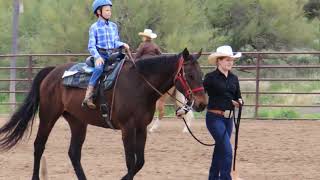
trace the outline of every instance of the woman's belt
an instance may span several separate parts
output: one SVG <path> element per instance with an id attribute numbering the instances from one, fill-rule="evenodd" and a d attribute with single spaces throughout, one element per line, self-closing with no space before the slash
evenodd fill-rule
<path id="1" fill-rule="evenodd" d="M 209 109 L 208 111 L 215 114 L 222 116 L 224 116 L 226 118 L 231 118 L 233 115 L 233 110 L 224 110 L 226 111 L 221 110 Z"/>

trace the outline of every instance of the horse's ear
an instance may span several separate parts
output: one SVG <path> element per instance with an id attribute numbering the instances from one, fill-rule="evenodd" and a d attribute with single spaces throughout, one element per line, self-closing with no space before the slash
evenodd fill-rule
<path id="1" fill-rule="evenodd" d="M 186 48 L 185 48 L 182 53 L 184 59 L 187 61 L 189 58 L 188 58 L 190 54 L 189 53 L 188 49 Z"/>
<path id="2" fill-rule="evenodd" d="M 202 54 L 202 49 L 203 51 L 202 47 L 197 54 L 196 53 L 195 60 L 197 60 Z"/>

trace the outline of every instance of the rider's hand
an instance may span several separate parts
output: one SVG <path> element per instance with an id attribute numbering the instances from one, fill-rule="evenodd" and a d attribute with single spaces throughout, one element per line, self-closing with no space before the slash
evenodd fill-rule
<path id="1" fill-rule="evenodd" d="M 104 64 L 104 61 L 102 57 L 99 57 L 95 62 L 95 66 L 100 66 Z"/>
<path id="2" fill-rule="evenodd" d="M 125 49 L 129 50 L 130 48 L 128 44 L 124 43 L 123 46 Z"/>

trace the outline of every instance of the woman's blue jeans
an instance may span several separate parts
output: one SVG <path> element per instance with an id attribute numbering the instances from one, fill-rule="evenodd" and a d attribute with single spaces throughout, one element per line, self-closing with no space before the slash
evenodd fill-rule
<path id="1" fill-rule="evenodd" d="M 107 63 L 109 56 L 109 54 L 107 53 L 100 53 L 100 56 L 103 58 L 105 63 L 102 65 L 97 66 L 95 65 L 92 75 L 89 81 L 89 86 L 95 86 L 97 82 L 97 81 L 100 77 L 103 72 L 106 62 Z"/>
<path id="2" fill-rule="evenodd" d="M 207 128 L 213 137 L 215 141 L 215 145 L 210 169 L 209 174 L 209 180 L 230 180 L 232 179 L 230 173 L 231 173 L 232 159 L 232 146 L 230 140 L 231 135 L 233 127 L 233 123 L 232 119 L 226 118 L 222 116 L 209 112 L 207 112 L 206 117 L 206 122 Z"/>

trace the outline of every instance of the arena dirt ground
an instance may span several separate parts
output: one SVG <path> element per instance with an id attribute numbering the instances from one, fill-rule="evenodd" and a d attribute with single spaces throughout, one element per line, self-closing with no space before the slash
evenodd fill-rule
<path id="1" fill-rule="evenodd" d="M 247 180 L 320 180 L 320 121 L 242 121 L 241 126 L 237 162 L 237 167 L 240 177 Z M 199 144 L 187 133 L 182 133 L 183 124 L 180 120 L 172 119 L 165 119 L 162 123 L 158 131 L 148 135 L 146 150 L 146 164 L 134 179 L 141 180 L 206 180 L 212 154 L 212 147 L 206 147 Z M 126 168 L 120 131 L 108 130 L 91 126 L 90 125 L 82 153 L 82 163 L 89 180 L 118 180 L 126 173 Z M 63 180 L 76 179 L 72 166 L 67 154 L 70 137 L 69 127 L 62 118 L 56 125 L 51 134 L 47 144 L 45 154 L 47 162 L 49 180 Z M 0 154 L 0 180 L 20 180 L 31 179 L 33 160 L 33 142 L 37 128 L 37 123 L 35 123 L 31 138 L 10 151 Z M 212 141 L 203 120 L 197 120 L 192 123 L 192 129 L 199 138 L 207 142 Z M 0 124 L 4 123 L 5 119 L 0 119 Z"/>

